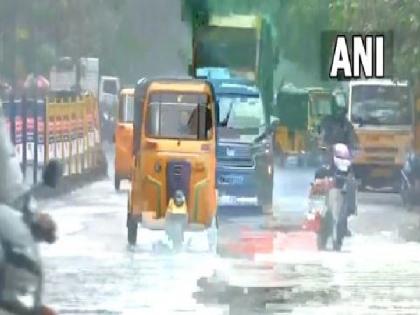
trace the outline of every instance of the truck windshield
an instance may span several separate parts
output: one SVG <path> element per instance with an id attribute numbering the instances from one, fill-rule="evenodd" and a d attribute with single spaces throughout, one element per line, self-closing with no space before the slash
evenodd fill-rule
<path id="1" fill-rule="evenodd" d="M 147 135 L 152 138 L 179 139 L 204 140 L 208 139 L 208 130 L 211 123 L 211 111 L 207 108 L 208 100 L 207 94 L 184 94 L 184 95 L 172 93 L 157 93 L 152 96 L 148 105 L 146 127 Z"/>
<path id="2" fill-rule="evenodd" d="M 123 97 L 123 101 L 120 107 L 120 111 L 119 116 L 120 121 L 123 122 L 129 123 L 133 122 L 134 108 L 134 96 L 132 95 L 126 95 Z"/>
<path id="3" fill-rule="evenodd" d="M 264 108 L 260 97 L 248 96 L 243 97 L 237 96 L 223 96 L 219 98 L 219 111 L 220 122 L 228 121 L 226 127 L 234 129 L 239 129 L 258 128 L 265 124 Z"/>
<path id="4" fill-rule="evenodd" d="M 105 80 L 103 83 L 103 92 L 106 93 L 110 94 L 115 95 L 118 93 L 117 88 L 117 82 L 114 80 Z"/>
<path id="5" fill-rule="evenodd" d="M 378 125 L 409 125 L 411 122 L 411 115 L 409 95 L 407 86 L 395 86 L 373 85 L 361 85 L 352 87 L 351 102 L 351 118 L 352 122 L 363 124 Z"/>

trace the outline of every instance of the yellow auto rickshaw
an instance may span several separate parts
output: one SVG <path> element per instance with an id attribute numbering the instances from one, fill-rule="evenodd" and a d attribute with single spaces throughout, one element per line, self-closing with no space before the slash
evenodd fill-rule
<path id="1" fill-rule="evenodd" d="M 122 89 L 120 93 L 118 107 L 118 117 L 114 136 L 115 148 L 115 172 L 114 181 L 115 189 L 119 191 L 121 180 L 127 179 L 131 179 L 131 172 L 133 164 L 133 151 L 132 147 L 133 137 L 133 121 L 134 99 L 134 89 Z"/>
<path id="2" fill-rule="evenodd" d="M 194 79 L 144 79 L 138 82 L 135 91 L 133 152 L 135 160 L 131 188 L 129 195 L 127 223 L 128 243 L 132 245 L 136 243 L 139 223 L 143 228 L 165 230 L 169 240 L 176 246 L 182 245 L 184 232 L 191 229 L 198 230 L 215 227 L 217 206 L 216 189 L 216 125 L 218 113 L 212 86 L 208 82 Z"/>
<path id="3" fill-rule="evenodd" d="M 275 137 L 276 148 L 283 165 L 289 156 L 296 156 L 298 159 L 298 164 L 302 165 L 307 162 L 307 159 L 314 156 L 317 146 L 317 133 L 320 122 L 326 115 L 330 115 L 332 111 L 332 93 L 321 88 L 312 88 L 298 89 L 294 87 L 288 86 L 279 91 L 277 98 L 276 115 L 279 120 L 279 124 L 276 130 Z"/>

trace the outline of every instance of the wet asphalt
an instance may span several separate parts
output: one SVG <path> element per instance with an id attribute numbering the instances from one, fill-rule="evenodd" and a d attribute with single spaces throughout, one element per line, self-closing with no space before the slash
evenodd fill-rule
<path id="1" fill-rule="evenodd" d="M 213 271 L 229 261 L 207 250 L 206 234 L 198 233 L 189 236 L 193 241 L 191 247 L 177 254 L 163 246 L 151 246 L 160 243 L 164 237 L 163 233 L 140 229 L 139 234 L 139 245 L 134 248 L 127 247 L 125 221 L 127 202 L 127 182 L 119 193 L 114 191 L 112 179 L 94 183 L 62 198 L 40 203 L 44 210 L 52 214 L 59 226 L 59 240 L 55 245 L 42 246 L 46 273 L 45 300 L 61 314 L 265 314 L 420 314 L 420 244 L 412 241 L 418 235 L 416 225 L 420 220 L 417 212 L 408 212 L 403 209 L 398 194 L 363 193 L 359 195 L 359 214 L 350 221 L 353 237 L 346 240 L 342 252 L 292 251 L 283 250 L 262 258 L 274 267 L 271 278 L 279 277 L 293 283 L 293 290 L 285 295 L 276 291 L 267 293 L 258 299 L 272 301 L 266 305 L 249 302 L 256 297 L 233 301 L 197 300 L 195 294 L 198 290 L 197 280 L 211 275 Z M 298 167 L 291 163 L 284 168 L 275 168 L 275 187 L 274 220 L 292 226 L 298 226 L 303 218 L 306 206 L 308 188 L 313 176 L 313 169 Z M 239 229 L 244 227 L 261 229 L 264 219 L 258 212 L 246 211 L 246 216 L 237 209 L 223 217 L 223 238 L 227 239 L 238 234 Z M 263 287 L 268 278 L 259 278 L 258 273 L 255 278 Z M 251 276 L 253 271 L 243 271 Z"/>

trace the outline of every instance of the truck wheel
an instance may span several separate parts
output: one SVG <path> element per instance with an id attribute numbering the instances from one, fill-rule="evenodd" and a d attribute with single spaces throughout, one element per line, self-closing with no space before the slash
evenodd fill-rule
<path id="1" fill-rule="evenodd" d="M 119 191 L 120 189 L 120 185 L 121 179 L 116 175 L 115 174 L 114 181 L 114 186 L 116 191 Z"/>
<path id="2" fill-rule="evenodd" d="M 134 245 L 138 242 L 137 241 L 138 223 L 133 220 L 130 215 L 128 215 L 127 220 L 127 238 L 129 245 Z"/>
<path id="3" fill-rule="evenodd" d="M 297 163 L 299 167 L 304 167 L 305 165 L 305 159 L 303 155 L 299 155 L 297 159 Z"/>
<path id="4" fill-rule="evenodd" d="M 263 214 L 268 215 L 272 214 L 273 213 L 272 206 L 273 205 L 269 205 L 267 204 L 262 207 Z"/>
<path id="5" fill-rule="evenodd" d="M 271 215 L 273 212 L 273 178 L 271 178 L 266 182 L 260 183 L 260 187 L 258 199 L 259 203 L 261 206 L 261 210 L 264 216 L 265 215 Z M 268 192 L 266 191 L 271 188 Z"/>

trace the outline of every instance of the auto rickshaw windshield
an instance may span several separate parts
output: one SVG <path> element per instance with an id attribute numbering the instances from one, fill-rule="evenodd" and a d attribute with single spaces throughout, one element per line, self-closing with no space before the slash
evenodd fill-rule
<path id="1" fill-rule="evenodd" d="M 332 99 L 330 96 L 326 96 L 322 95 L 324 96 L 317 96 L 312 98 L 312 102 L 314 106 L 312 108 L 312 113 L 317 116 L 322 116 L 331 115 L 332 113 Z"/>
<path id="2" fill-rule="evenodd" d="M 153 138 L 176 139 L 205 140 L 209 140 L 209 131 L 212 126 L 212 113 L 209 107 L 209 99 L 207 94 L 184 94 L 165 92 L 152 93 L 147 106 L 146 126 L 146 133 L 148 137 Z"/>

